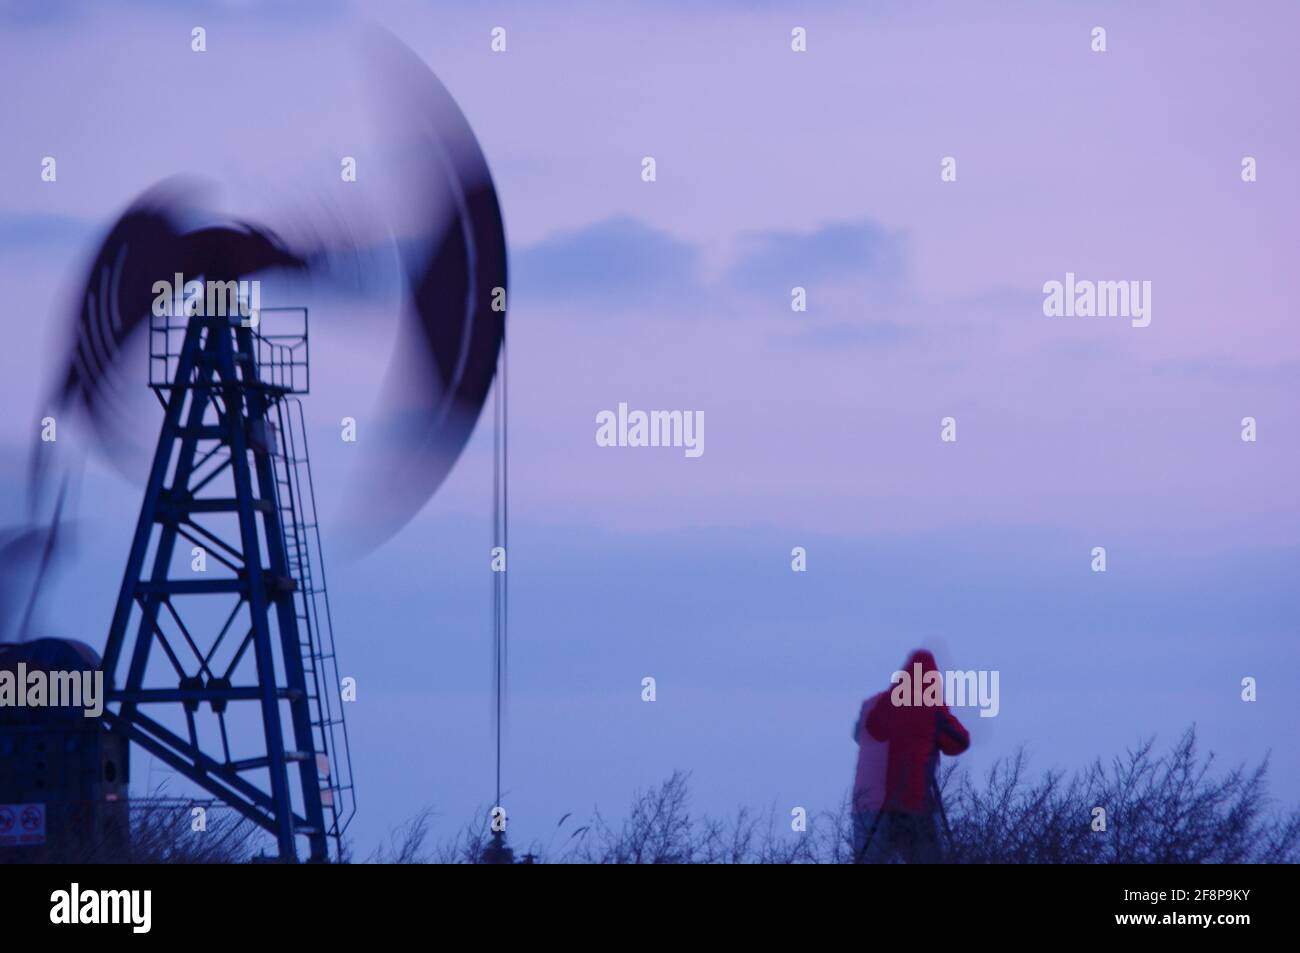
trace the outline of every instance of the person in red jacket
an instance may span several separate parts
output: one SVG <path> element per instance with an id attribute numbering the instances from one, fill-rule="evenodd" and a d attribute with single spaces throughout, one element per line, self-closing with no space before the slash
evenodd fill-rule
<path id="1" fill-rule="evenodd" d="M 932 653 L 924 649 L 911 652 L 904 669 L 905 679 L 895 672 L 893 688 L 865 700 L 852 734 L 859 748 L 852 806 L 855 862 L 887 862 L 897 858 L 910 863 L 938 862 L 942 857 L 935 816 L 940 809 L 935 778 L 940 753 L 955 756 L 970 747 L 969 733 L 944 705 L 942 677 Z"/>

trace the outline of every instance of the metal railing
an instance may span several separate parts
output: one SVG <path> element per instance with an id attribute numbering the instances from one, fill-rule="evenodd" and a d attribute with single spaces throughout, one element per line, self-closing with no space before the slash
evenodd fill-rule
<path id="1" fill-rule="evenodd" d="M 178 387 L 176 379 L 185 333 L 191 321 L 224 321 L 247 328 L 251 334 L 256 358 L 255 367 L 256 383 L 282 394 L 304 395 L 310 392 L 308 313 L 306 307 L 273 307 L 260 309 L 246 317 L 239 315 L 215 318 L 169 314 L 150 316 L 149 339 L 149 386 L 157 390 Z"/>

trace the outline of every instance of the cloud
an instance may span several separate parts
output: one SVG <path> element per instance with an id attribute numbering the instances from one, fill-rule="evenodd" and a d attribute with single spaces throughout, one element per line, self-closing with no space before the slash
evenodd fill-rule
<path id="1" fill-rule="evenodd" d="M 735 289 L 767 294 L 782 290 L 788 295 L 791 287 L 831 283 L 868 284 L 895 297 L 904 286 L 907 272 L 906 238 L 902 233 L 889 230 L 876 221 L 866 220 L 827 223 L 812 231 L 773 230 L 750 234 L 740 239 L 738 254 L 728 270 L 728 282 Z"/>
<path id="2" fill-rule="evenodd" d="M 510 278 L 521 296 L 565 301 L 598 302 L 605 307 L 644 307 L 699 286 L 699 248 L 629 217 L 618 216 L 590 225 L 563 231 L 513 253 Z"/>
<path id="3" fill-rule="evenodd" d="M 340 15 L 349 8 L 345 0 L 265 0 L 256 4 L 242 0 L 192 0 L 186 7 L 185 16 L 234 17 L 268 20 L 273 18 L 292 19 L 300 23 L 303 15 L 312 14 L 317 22 L 323 17 Z M 14 1 L 0 4 L 0 23 L 14 28 L 39 28 L 65 25 L 89 14 L 99 12 L 100 5 L 94 0 L 42 0 L 35 2 Z M 125 10 L 133 10 L 143 15 L 174 12 L 177 5 L 168 0 L 120 0 L 114 12 L 119 15 Z"/>
<path id="4" fill-rule="evenodd" d="M 43 213 L 11 213 L 0 215 L 0 248 L 13 249 L 22 249 L 34 246 L 61 245 L 77 245 L 93 233 L 94 227 L 84 220 L 71 216 Z"/>
<path id="5" fill-rule="evenodd" d="M 65 23 L 79 15 L 84 7 L 82 0 L 45 0 L 39 3 L 28 3 L 15 0 L 15 2 L 0 3 L 0 20 L 6 27 L 17 28 L 39 27 Z"/>
<path id="6" fill-rule="evenodd" d="M 1248 365 L 1228 360 L 1197 359 L 1162 361 L 1155 365 L 1155 372 L 1162 375 L 1195 379 L 1223 385 L 1236 385 L 1248 383 L 1254 385 L 1293 385 L 1300 381 L 1300 362 L 1290 361 L 1261 365 Z"/>
<path id="7" fill-rule="evenodd" d="M 876 307 L 898 302 L 906 293 L 907 253 L 904 236 L 870 220 L 828 223 L 808 232 L 774 230 L 747 234 L 738 240 L 735 254 L 715 280 L 704 277 L 702 269 L 703 248 L 626 215 L 563 231 L 512 253 L 511 275 L 518 295 L 635 310 L 690 296 L 718 303 L 741 295 L 769 301 L 783 312 L 788 306 L 790 289 L 799 284 L 818 296 L 819 304 L 853 305 L 867 299 Z M 854 343 L 873 345 L 896 343 L 911 335 L 906 325 L 887 319 L 862 325 L 841 323 L 845 312 L 839 307 L 838 325 L 824 328 L 818 338 L 830 346 Z"/>
<path id="8" fill-rule="evenodd" d="M 794 338 L 794 343 L 812 349 L 837 350 L 854 347 L 887 348 L 915 341 L 922 333 L 916 327 L 897 321 L 883 320 L 865 320 L 855 324 L 846 322 L 824 325 L 808 329 Z"/>

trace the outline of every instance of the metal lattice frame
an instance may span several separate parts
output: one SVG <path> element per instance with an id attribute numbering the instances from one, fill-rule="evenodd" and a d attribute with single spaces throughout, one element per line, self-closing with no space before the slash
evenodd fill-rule
<path id="1" fill-rule="evenodd" d="M 333 716 L 313 718 L 313 705 L 319 713 L 322 690 L 310 608 L 300 614 L 301 554 L 294 555 L 303 523 L 296 516 L 290 478 L 281 479 L 276 420 L 291 386 L 260 380 L 257 359 L 265 340 L 237 319 L 192 317 L 186 322 L 170 382 L 154 386 L 166 412 L 105 650 L 103 667 L 109 682 L 107 724 L 274 835 L 282 859 L 297 860 L 296 838 L 307 837 L 311 860 L 328 860 L 327 837 L 341 835 L 336 783 L 328 759 Z M 253 705 L 258 709 L 265 747 L 249 757 L 233 757 L 226 718 Z M 222 626 L 196 621 L 177 602 L 198 595 L 235 601 Z M 174 564 L 180 539 L 202 548 L 221 579 L 178 569 Z M 185 719 L 185 736 L 166 726 L 153 712 L 157 709 Z M 200 721 L 219 730 L 219 747 L 201 738 Z M 166 656 L 167 665 L 149 663 L 155 643 Z M 211 527 L 213 519 L 235 523 L 223 531 Z"/>

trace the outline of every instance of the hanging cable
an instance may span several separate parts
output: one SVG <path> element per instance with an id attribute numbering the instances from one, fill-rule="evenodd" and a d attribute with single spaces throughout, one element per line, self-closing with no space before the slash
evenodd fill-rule
<path id="1" fill-rule="evenodd" d="M 493 729 L 495 737 L 495 764 L 494 811 L 500 806 L 500 750 L 501 726 L 500 722 L 501 694 L 500 624 L 501 608 L 497 564 L 499 557 L 501 514 L 500 508 L 501 432 L 501 401 L 499 367 L 498 363 L 498 375 L 493 396 L 493 470 L 492 493 L 492 589 L 493 611 L 492 640 L 492 685 Z"/>
<path id="2" fill-rule="evenodd" d="M 493 691 L 495 746 L 495 805 L 500 808 L 503 716 L 506 685 L 508 638 L 508 470 L 508 372 L 505 336 L 503 332 L 494 397 L 493 498 Z M 500 570 L 495 569 L 498 557 L 501 562 Z"/>

